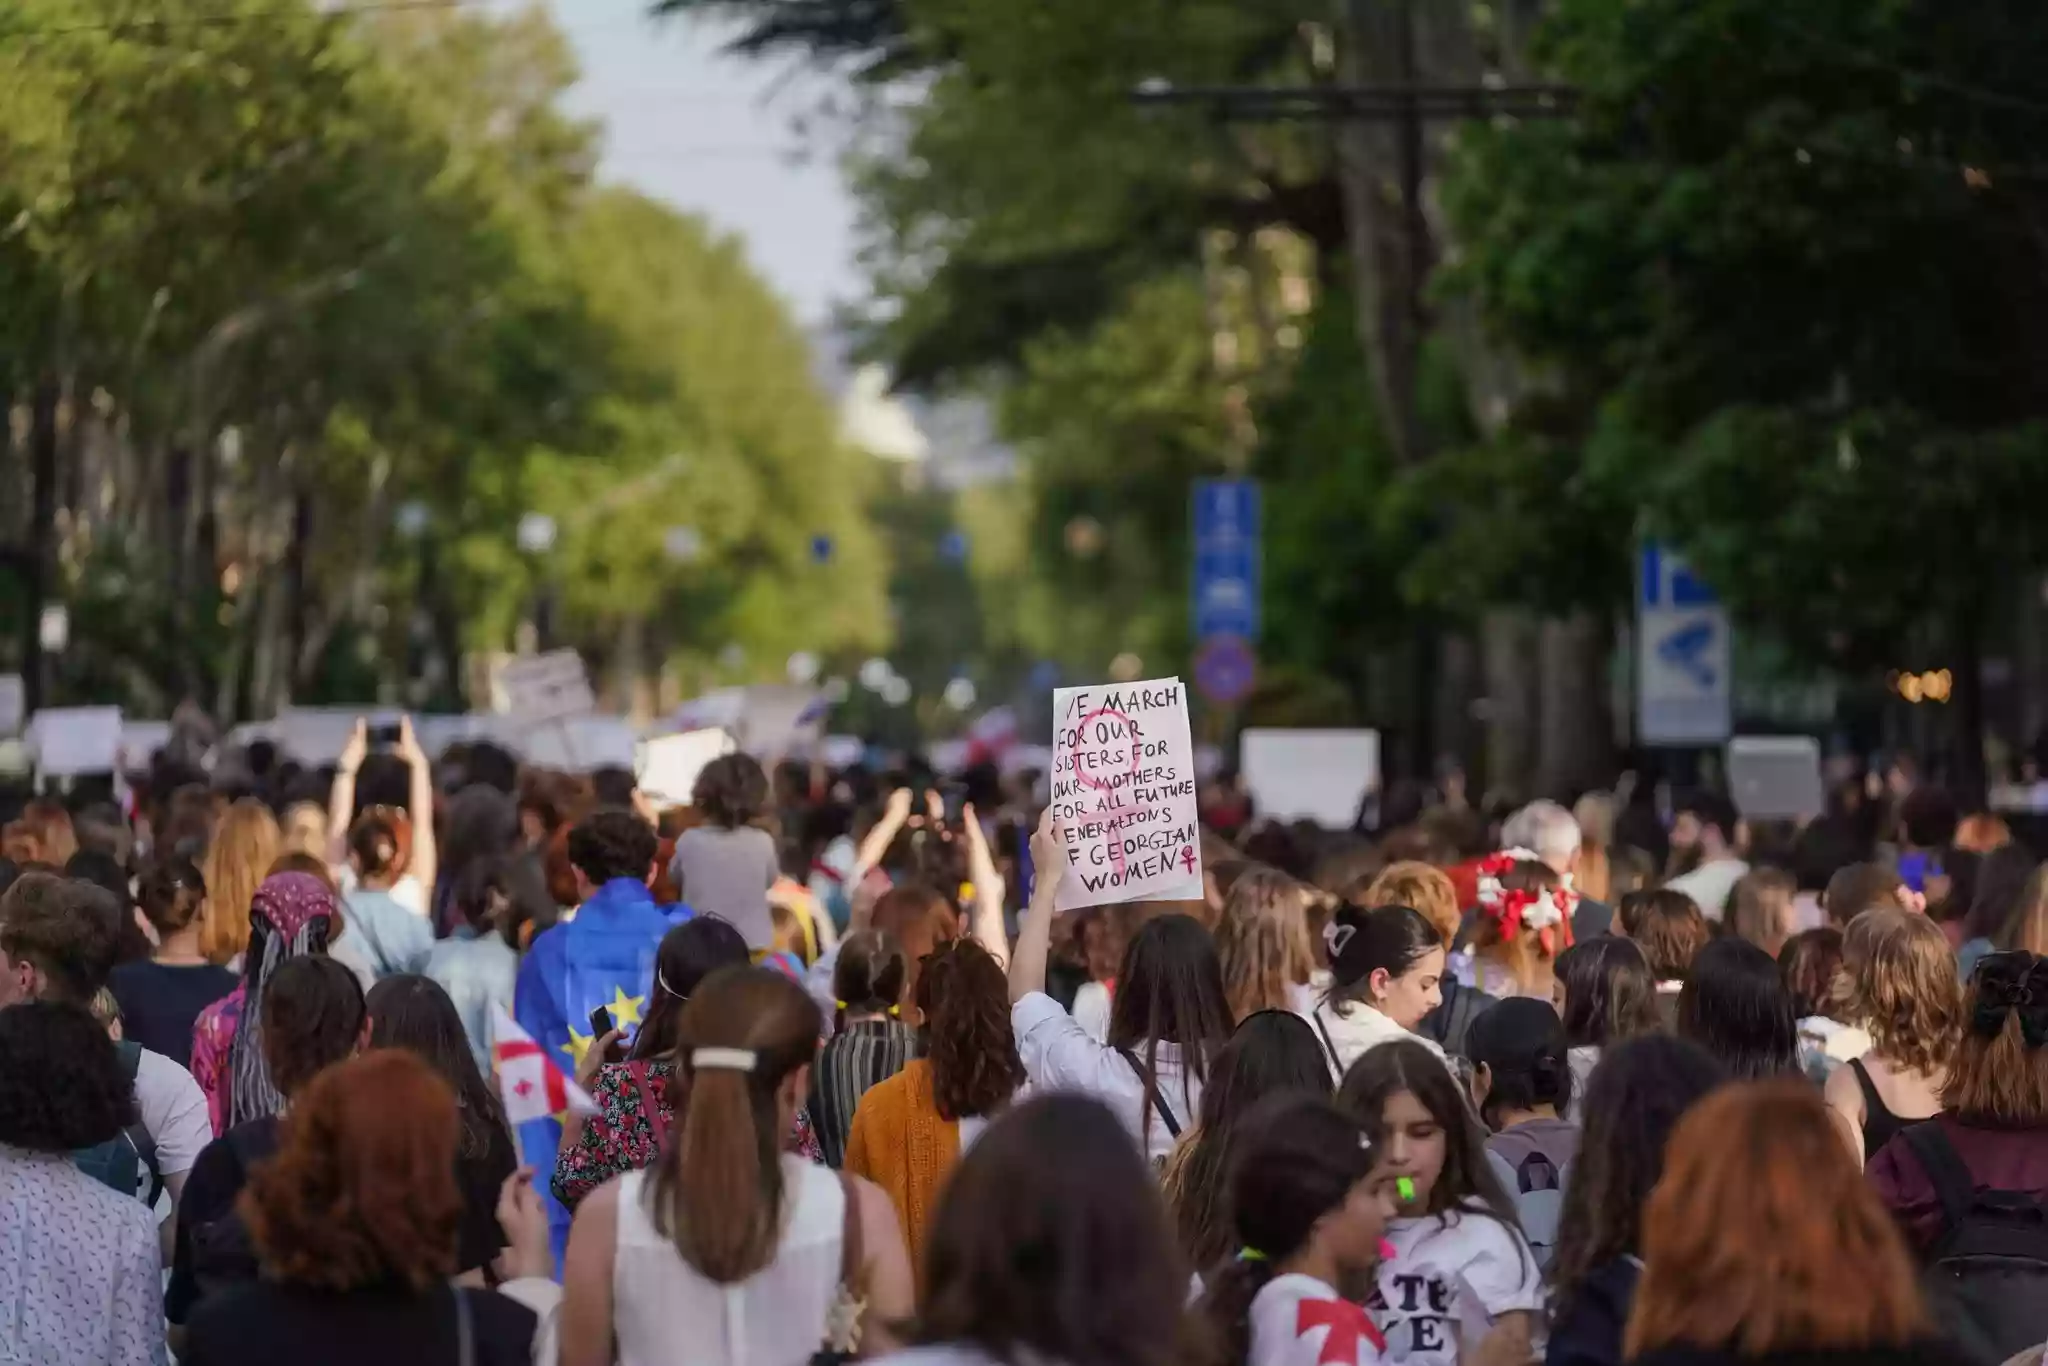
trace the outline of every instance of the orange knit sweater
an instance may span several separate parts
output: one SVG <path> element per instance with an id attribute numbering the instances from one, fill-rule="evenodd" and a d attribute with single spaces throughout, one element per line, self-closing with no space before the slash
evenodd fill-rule
<path id="1" fill-rule="evenodd" d="M 868 1090 L 857 1108 L 846 1147 L 844 1170 L 873 1182 L 890 1196 L 902 1226 L 920 1292 L 924 1283 L 924 1243 L 939 1187 L 959 1158 L 959 1122 L 941 1118 L 936 1107 L 929 1060 L 916 1059 L 897 1074 Z"/>

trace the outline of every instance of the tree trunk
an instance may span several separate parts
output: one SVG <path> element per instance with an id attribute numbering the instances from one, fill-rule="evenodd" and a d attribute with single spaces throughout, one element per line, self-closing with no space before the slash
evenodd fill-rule
<path id="1" fill-rule="evenodd" d="M 1592 613 L 1581 612 L 1564 619 L 1545 619 L 1540 626 L 1539 720 L 1534 794 L 1563 800 L 1600 781 L 1612 768 L 1612 726 L 1609 704 L 1608 667 L 1611 641 L 1606 622 Z"/>
<path id="2" fill-rule="evenodd" d="M 1977 611 L 1963 611 L 1956 614 L 1953 628 L 1951 712 L 1955 767 L 1950 784 L 1953 794 L 1965 810 L 1981 809 L 1987 793 L 1987 777 L 1984 759 L 1984 734 L 1985 712 L 1982 671 L 1983 637 L 1981 617 Z"/>
<path id="3" fill-rule="evenodd" d="M 22 624 L 22 672 L 26 709 L 31 713 L 48 703 L 49 679 L 40 636 L 40 615 L 43 605 L 50 600 L 56 581 L 56 537 L 58 417 L 63 385 L 55 372 L 46 372 L 38 380 L 32 396 L 29 439 L 30 487 L 30 514 L 23 568 L 25 596 Z"/>
<path id="4" fill-rule="evenodd" d="M 1481 646 L 1486 686 L 1488 723 L 1484 788 L 1473 797 L 1503 793 L 1520 802 L 1530 795 L 1537 752 L 1536 729 L 1538 722 L 1538 633 L 1534 619 L 1520 609 L 1498 609 L 1487 613 L 1481 623 Z"/>

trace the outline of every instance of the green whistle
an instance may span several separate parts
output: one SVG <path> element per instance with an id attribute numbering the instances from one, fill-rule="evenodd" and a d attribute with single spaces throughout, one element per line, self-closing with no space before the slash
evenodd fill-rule
<path id="1" fill-rule="evenodd" d="M 1413 1179 L 1407 1176 L 1397 1178 L 1397 1192 L 1401 1200 L 1405 1202 L 1412 1202 L 1415 1198 L 1415 1185 Z"/>

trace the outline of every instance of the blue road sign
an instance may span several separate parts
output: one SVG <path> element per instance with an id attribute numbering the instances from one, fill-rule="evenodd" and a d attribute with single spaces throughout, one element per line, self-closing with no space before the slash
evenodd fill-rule
<path id="1" fill-rule="evenodd" d="M 1195 685 L 1211 703 L 1220 706 L 1234 706 L 1249 697 L 1256 683 L 1256 659 L 1250 644 L 1241 637 L 1233 635 L 1216 635 L 1204 640 L 1197 650 L 1194 668 Z"/>
<path id="2" fill-rule="evenodd" d="M 1260 541 L 1261 499 L 1259 485 L 1253 480 L 1202 480 L 1194 485 L 1191 510 L 1193 571 L 1191 605 L 1194 637 L 1199 641 L 1224 635 L 1255 641 L 1260 629 Z"/>
<path id="3" fill-rule="evenodd" d="M 1729 618 L 1706 583 L 1695 575 L 1680 557 L 1652 542 L 1642 546 L 1639 561 L 1636 664 L 1638 739 L 1649 745 L 1714 745 L 1726 742 L 1732 729 L 1731 635 Z"/>
<path id="4" fill-rule="evenodd" d="M 815 563 L 826 563 L 831 559 L 834 547 L 833 539 L 828 535 L 819 534 L 812 537 L 810 543 L 810 554 Z"/>

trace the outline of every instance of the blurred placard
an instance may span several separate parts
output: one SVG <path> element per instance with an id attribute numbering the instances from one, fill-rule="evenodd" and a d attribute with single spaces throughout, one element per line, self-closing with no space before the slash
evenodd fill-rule
<path id="1" fill-rule="evenodd" d="M 1243 731 L 1240 738 L 1240 770 L 1257 816 L 1278 821 L 1306 820 L 1328 829 L 1348 830 L 1354 825 L 1362 802 L 1379 784 L 1380 738 L 1377 731 L 1345 729 L 1253 729 Z"/>
<path id="2" fill-rule="evenodd" d="M 24 680 L 19 673 L 0 673 L 0 737 L 10 737 L 20 734 L 26 719 L 26 698 Z"/>
<path id="3" fill-rule="evenodd" d="M 1768 737 L 1734 737 L 1728 743 L 1727 758 L 1730 791 L 1737 809 L 1745 819 L 1804 819 L 1821 815 L 1825 809 L 1821 748 L 1817 740 L 1808 736 Z"/>
<path id="4" fill-rule="evenodd" d="M 724 729 L 712 728 L 651 739 L 641 745 L 638 786 L 657 807 L 691 805 L 695 781 L 702 769 L 714 759 L 732 752 L 736 747 L 732 736 Z"/>
<path id="5" fill-rule="evenodd" d="M 496 669 L 491 683 L 496 710 L 526 724 L 540 724 L 588 714 L 595 710 L 595 699 L 582 658 L 575 650 L 560 650 L 545 654 L 505 659 Z"/>
<path id="6" fill-rule="evenodd" d="M 120 707 L 72 707 L 39 709 L 29 720 L 25 739 L 36 769 L 44 776 L 59 777 L 116 772 L 119 759 L 123 721 Z"/>

